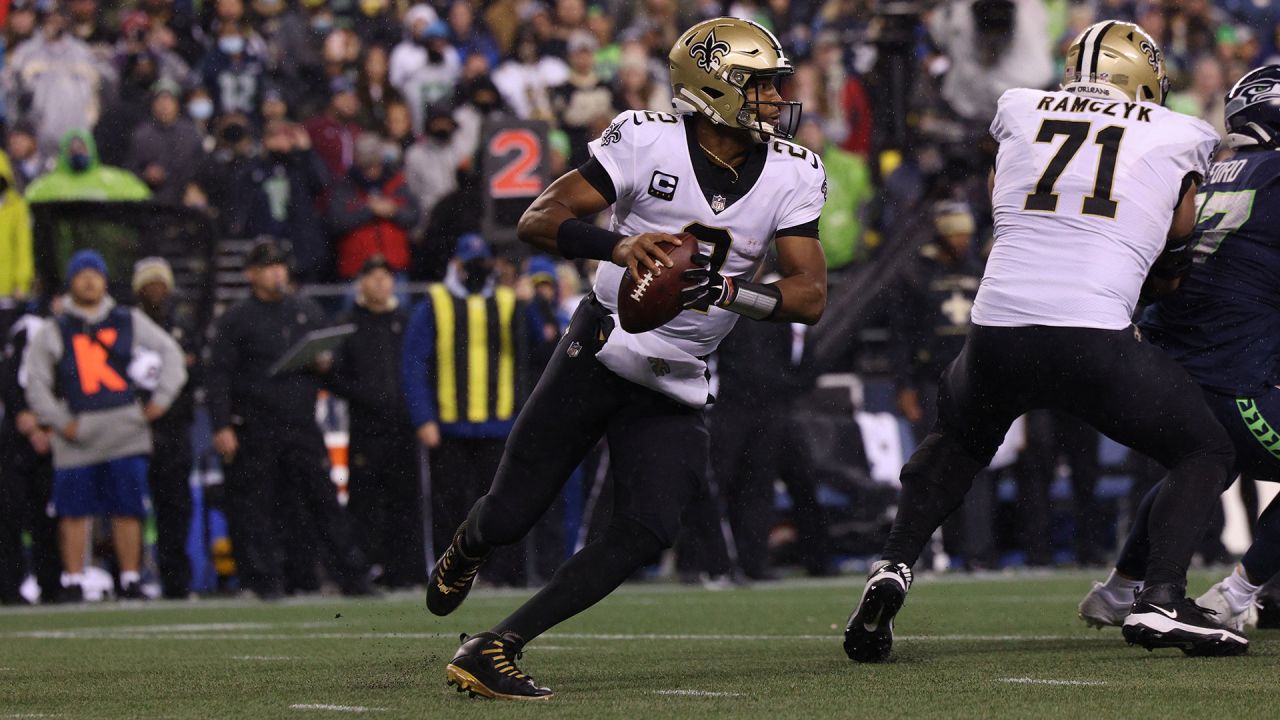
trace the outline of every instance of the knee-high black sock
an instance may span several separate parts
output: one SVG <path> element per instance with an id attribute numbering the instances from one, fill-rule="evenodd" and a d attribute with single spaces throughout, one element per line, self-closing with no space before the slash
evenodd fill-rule
<path id="1" fill-rule="evenodd" d="M 1146 576 L 1148 555 L 1150 550 L 1148 525 L 1152 506 L 1163 485 L 1163 481 L 1153 486 L 1143 498 L 1134 514 L 1134 520 L 1114 568 L 1123 576 L 1135 580 L 1144 580 Z"/>
<path id="2" fill-rule="evenodd" d="M 1203 449 L 1184 458 L 1173 467 L 1163 482 L 1152 504 L 1148 526 L 1150 548 L 1147 565 L 1146 582 L 1148 586 L 1163 584 L 1185 585 L 1187 569 L 1195 549 L 1201 540 L 1215 503 L 1227 484 L 1229 469 L 1235 455 L 1224 431 L 1221 444 L 1207 444 Z"/>
<path id="3" fill-rule="evenodd" d="M 961 504 L 975 477 L 989 462 L 989 458 L 983 460 L 972 457 L 959 443 L 944 434 L 933 433 L 926 438 L 904 467 L 901 474 L 902 490 L 894 523 L 882 553 L 884 559 L 913 565 L 934 531 Z"/>
<path id="4" fill-rule="evenodd" d="M 602 537 L 584 548 L 564 563 L 555 573 L 547 585 L 517 610 L 492 628 L 495 633 L 514 632 L 527 642 L 554 626 L 594 605 L 652 559 L 667 545 L 651 531 L 639 523 L 624 517 L 615 517 Z"/>
<path id="5" fill-rule="evenodd" d="M 1251 583 L 1264 584 L 1280 572 L 1280 503 L 1272 501 L 1258 520 L 1256 537 L 1241 561 Z"/>

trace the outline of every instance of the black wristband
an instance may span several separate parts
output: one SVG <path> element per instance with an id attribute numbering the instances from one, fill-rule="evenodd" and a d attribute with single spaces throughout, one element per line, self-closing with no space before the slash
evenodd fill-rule
<path id="1" fill-rule="evenodd" d="M 611 262 L 614 247 L 625 237 L 620 234 L 597 226 L 577 218 L 572 218 L 562 222 L 557 231 L 557 246 L 561 255 L 568 259 L 585 258 Z"/>

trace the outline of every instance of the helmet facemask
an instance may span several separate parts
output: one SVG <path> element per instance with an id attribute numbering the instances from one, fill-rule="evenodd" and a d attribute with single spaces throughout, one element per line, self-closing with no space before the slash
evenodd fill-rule
<path id="1" fill-rule="evenodd" d="M 742 88 L 744 100 L 736 118 L 740 126 L 750 131 L 756 142 L 766 142 L 770 138 L 793 139 L 799 127 L 803 103 L 796 101 L 776 100 L 772 101 L 762 99 L 762 86 L 772 86 L 781 98 L 780 86 L 783 79 L 793 73 L 790 69 L 769 72 L 759 71 L 748 73 L 734 69 L 729 75 L 731 83 L 736 81 L 736 76 L 741 73 L 745 76 Z M 765 112 L 765 108 L 776 108 L 779 117 L 775 123 L 766 122 L 764 118 L 773 113 Z"/>

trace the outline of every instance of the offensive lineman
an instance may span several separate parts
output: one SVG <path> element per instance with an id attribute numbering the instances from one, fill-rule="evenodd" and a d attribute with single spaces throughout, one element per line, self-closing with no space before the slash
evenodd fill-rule
<path id="1" fill-rule="evenodd" d="M 1196 190 L 1218 141 L 1215 131 L 1204 122 L 1162 108 L 1167 86 L 1162 55 L 1155 42 L 1136 24 L 1106 21 L 1087 28 L 1070 46 L 1062 91 L 1014 89 L 1003 94 L 990 130 L 1000 145 L 991 180 L 996 239 L 972 312 L 972 325 L 964 349 L 943 375 L 938 424 L 902 470 L 902 495 L 893 528 L 845 630 L 845 651 L 856 662 L 886 661 L 893 640 L 893 619 L 905 600 L 918 554 L 940 523 L 960 504 L 976 473 L 986 467 L 1012 421 L 1027 410 L 1049 407 L 1072 413 L 1122 443 L 1159 460 L 1169 471 L 1151 508 L 1151 539 L 1146 584 L 1124 623 L 1124 638 L 1147 647 L 1180 647 L 1190 654 L 1224 655 L 1245 653 L 1248 640 L 1222 627 L 1185 596 L 1186 569 L 1213 502 L 1224 485 L 1233 457 L 1231 441 L 1184 370 L 1132 327 L 1130 320 L 1147 273 L 1163 279 L 1175 264 L 1194 227 Z"/>
<path id="2" fill-rule="evenodd" d="M 557 495 L 564 481 L 603 434 L 607 438 L 618 491 L 610 524 L 602 537 L 568 560 L 540 592 L 489 631 L 467 637 L 446 670 L 449 684 L 492 699 L 544 699 L 552 696 L 513 664 L 525 643 L 602 599 L 675 539 L 684 507 L 705 480 L 709 444 L 702 411 L 707 399 L 705 358 L 742 316 L 758 320 L 816 323 L 825 308 L 826 274 L 816 225 L 825 200 L 825 169 L 816 154 L 788 142 L 799 122 L 800 103 L 783 101 L 773 83 L 793 70 L 776 37 L 754 22 L 721 17 L 694 25 L 680 37 L 669 55 L 676 114 L 625 111 L 590 145 L 592 160 L 553 183 L 528 209 L 518 225 L 520 238 L 547 253 L 601 260 L 593 292 L 580 304 L 548 367 L 518 418 L 489 493 L 476 503 L 427 583 L 427 607 L 440 616 L 461 604 L 489 550 L 521 540 Z M 661 328 L 637 335 L 625 334 L 616 324 L 617 291 L 624 272 L 673 266 L 658 242 L 681 243 L 672 234 L 687 231 L 699 239 L 698 267 L 686 271 L 681 314 Z M 751 282 L 772 241 L 783 278 L 769 285 Z M 611 231 L 580 220 L 614 206 Z"/>
<path id="3" fill-rule="evenodd" d="M 1233 158 L 1213 165 L 1197 202 L 1200 206 L 1192 267 L 1176 293 L 1148 309 L 1141 326 L 1152 342 L 1165 349 L 1200 384 L 1206 402 L 1234 440 L 1237 470 L 1248 480 L 1280 481 L 1280 363 L 1280 232 L 1277 228 L 1280 214 L 1280 90 L 1280 65 L 1268 65 L 1249 72 L 1228 91 L 1225 105 L 1228 146 L 1237 150 Z M 1232 574 L 1201 596 L 1197 603 L 1216 612 L 1227 626 L 1238 631 L 1253 623 L 1254 604 L 1262 585 L 1280 571 L 1280 503 L 1272 502 L 1259 518 L 1256 539 Z M 1146 567 L 1150 510 L 1158 489 L 1154 488 L 1139 508 L 1136 520 L 1110 578 L 1096 585 L 1080 604 L 1079 616 L 1091 626 L 1120 625 L 1129 611 L 1129 599 L 1142 588 Z"/>

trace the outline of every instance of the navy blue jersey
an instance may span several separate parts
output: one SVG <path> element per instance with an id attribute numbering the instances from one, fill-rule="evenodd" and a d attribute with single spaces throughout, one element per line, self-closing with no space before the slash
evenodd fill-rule
<path id="1" fill-rule="evenodd" d="M 1280 351 L 1280 151 L 1251 151 L 1238 154 L 1231 160 L 1214 164 L 1197 198 L 1198 212 L 1193 266 L 1176 293 L 1148 309 L 1140 325 L 1152 341 L 1166 349 L 1199 384 L 1213 391 L 1252 398 L 1277 382 Z"/>

